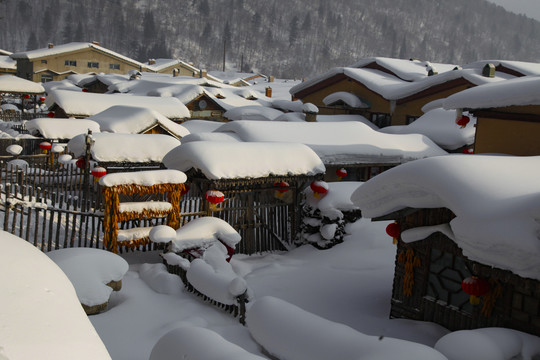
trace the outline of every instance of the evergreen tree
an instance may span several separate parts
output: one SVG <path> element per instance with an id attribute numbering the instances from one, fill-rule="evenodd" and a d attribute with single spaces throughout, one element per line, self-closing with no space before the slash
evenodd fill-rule
<path id="1" fill-rule="evenodd" d="M 35 34 L 36 33 L 32 31 L 28 39 L 26 46 L 26 50 L 33 50 L 38 48 L 39 47 L 37 38 Z"/>
<path id="2" fill-rule="evenodd" d="M 292 20 L 290 24 L 289 37 L 289 46 L 291 47 L 295 45 L 298 39 L 299 33 L 299 20 L 297 16 L 295 15 Z"/>

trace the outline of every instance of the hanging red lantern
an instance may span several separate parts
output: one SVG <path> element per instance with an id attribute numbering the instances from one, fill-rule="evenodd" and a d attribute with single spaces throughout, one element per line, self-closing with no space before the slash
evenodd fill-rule
<path id="1" fill-rule="evenodd" d="M 184 184 L 184 187 L 180 194 L 182 196 L 183 196 L 189 192 L 189 186 L 186 184 Z"/>
<path id="2" fill-rule="evenodd" d="M 82 92 L 88 92 L 90 91 L 86 88 L 84 88 L 83 87 Z"/>
<path id="3" fill-rule="evenodd" d="M 216 210 L 217 204 L 222 203 L 224 200 L 224 195 L 222 192 L 215 190 L 209 190 L 205 193 L 205 197 L 208 202 L 210 202 L 210 208 L 214 211 Z"/>
<path id="4" fill-rule="evenodd" d="M 478 305 L 480 302 L 480 297 L 485 295 L 490 292 L 490 285 L 488 281 L 484 279 L 474 276 L 465 278 L 462 282 L 462 290 L 466 293 L 470 295 L 470 299 L 469 300 L 472 305 Z"/>
<path id="5" fill-rule="evenodd" d="M 329 190 L 328 185 L 326 182 L 322 181 L 313 181 L 310 186 L 310 187 L 313 192 L 315 197 L 320 197 L 321 195 L 325 195 L 327 194 Z"/>
<path id="6" fill-rule="evenodd" d="M 473 154 L 474 152 L 474 150 L 470 148 L 467 148 L 463 149 L 462 153 L 465 154 Z"/>
<path id="7" fill-rule="evenodd" d="M 278 191 L 277 189 L 276 194 L 278 196 L 283 196 L 284 193 L 287 192 L 290 185 L 286 182 L 284 181 L 280 181 L 282 182 L 276 182 L 274 185 L 274 187 L 278 187 Z"/>
<path id="8" fill-rule="evenodd" d="M 341 168 L 337 170 L 336 171 L 336 175 L 337 175 L 339 180 L 340 180 L 345 177 L 348 175 L 346 174 L 348 174 L 346 169 L 345 168 Z"/>
<path id="9" fill-rule="evenodd" d="M 41 103 L 45 102 L 46 98 L 44 97 L 40 97 L 40 102 L 43 102 Z"/>
<path id="10" fill-rule="evenodd" d="M 470 118 L 468 116 L 464 115 L 460 117 L 462 118 L 456 120 L 456 124 L 460 126 L 460 128 L 464 128 L 470 122 Z"/>
<path id="11" fill-rule="evenodd" d="M 396 222 L 389 224 L 386 228 L 386 233 L 393 238 L 393 244 L 397 244 L 397 241 L 400 235 L 400 225 Z"/>
<path id="12" fill-rule="evenodd" d="M 26 99 L 30 99 L 30 95 L 29 94 L 25 94 L 24 97 Z"/>
<path id="13" fill-rule="evenodd" d="M 55 113 L 51 111 L 52 112 L 48 112 L 47 116 L 50 118 L 51 118 L 55 117 Z"/>
<path id="14" fill-rule="evenodd" d="M 44 141 L 39 144 L 39 146 L 45 153 L 52 148 L 52 144 L 50 142 Z"/>
<path id="15" fill-rule="evenodd" d="M 84 169 L 86 165 L 86 163 L 85 158 L 81 157 L 82 158 L 77 159 L 76 164 L 77 168 L 82 169 Z"/>
<path id="16" fill-rule="evenodd" d="M 106 169 L 100 166 L 97 166 L 92 169 L 91 173 L 94 177 L 99 179 L 100 178 L 107 174 L 107 173 Z"/>

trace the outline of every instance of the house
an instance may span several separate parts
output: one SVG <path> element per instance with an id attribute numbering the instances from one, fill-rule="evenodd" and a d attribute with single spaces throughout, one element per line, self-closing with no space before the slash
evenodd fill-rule
<path id="1" fill-rule="evenodd" d="M 86 134 L 89 129 L 92 133 L 96 133 L 100 132 L 100 127 L 98 123 L 89 119 L 84 119 L 38 118 L 37 119 L 33 119 L 26 122 L 26 127 L 30 134 L 47 139 L 50 139 L 63 141 L 67 141 L 80 134 Z"/>
<path id="2" fill-rule="evenodd" d="M 349 172 L 345 180 L 354 181 L 364 181 L 381 172 L 402 163 L 426 157 L 442 155 L 447 153 L 424 136 L 417 134 L 398 135 L 392 134 L 384 134 L 359 121 L 327 122 L 295 122 L 243 120 L 229 122 L 221 126 L 210 134 L 215 139 L 217 135 L 227 136 L 229 141 L 277 143 L 301 143 L 312 149 L 319 157 L 326 167 L 325 179 L 330 182 L 338 179 L 337 170 L 344 168 Z M 189 135 L 183 139 L 184 143 L 189 141 L 209 138 L 200 133 L 195 135 Z"/>
<path id="3" fill-rule="evenodd" d="M 309 148 L 302 144 L 243 142 L 195 141 L 181 144 L 165 155 L 163 162 L 168 169 L 180 170 L 188 176 L 190 196 L 203 199 L 204 212 L 209 216 L 214 216 L 225 220 L 241 235 L 242 241 L 235 247 L 239 253 L 252 254 L 266 251 L 287 250 L 293 246 L 299 226 L 299 206 L 300 192 L 315 179 L 322 177 L 325 168 L 319 157 Z M 287 195 L 277 196 L 276 192 L 283 189 L 279 183 L 287 183 L 286 191 Z"/>
<path id="4" fill-rule="evenodd" d="M 537 139 L 540 132 L 540 76 L 525 76 L 506 81 L 484 85 L 455 94 L 447 98 L 443 104 L 444 108 L 471 112 L 477 119 L 474 153 L 500 153 L 516 155 L 540 155 L 540 144 Z"/>
<path id="5" fill-rule="evenodd" d="M 452 331 L 483 327 L 505 327 L 540 335 L 540 226 L 536 218 L 540 208 L 537 201 L 540 190 L 540 156 L 531 157 L 457 154 L 419 160 L 398 166 L 361 185 L 351 196 L 352 202 L 360 208 L 364 217 L 377 221 L 393 220 L 387 229 L 388 234 L 397 240 L 397 248 L 390 316 L 394 317 L 436 322 Z"/>
<path id="6" fill-rule="evenodd" d="M 17 67 L 16 65 L 16 61 L 12 59 L 9 55 L 9 54 L 4 55 L 2 54 L 2 50 L 0 50 L 0 75 L 7 74 L 12 75 L 16 75 L 17 70 L 16 72 Z"/>
<path id="7" fill-rule="evenodd" d="M 204 77 L 205 74 L 198 69 L 192 65 L 180 60 L 174 59 L 165 59 L 160 58 L 156 59 L 149 59 L 148 62 L 144 63 L 147 72 L 151 72 L 165 74 L 171 74 L 174 76 L 183 76 L 200 77 Z"/>
<path id="8" fill-rule="evenodd" d="M 445 64 L 436 64 L 445 71 L 439 71 L 436 66 L 428 62 L 382 58 L 375 58 L 379 61 L 366 61 L 351 67 L 334 68 L 324 74 L 308 80 L 291 88 L 290 92 L 293 98 L 301 99 L 304 103 L 309 102 L 319 107 L 321 114 L 359 114 L 369 119 L 376 125 L 382 128 L 391 125 L 405 125 L 411 123 L 423 114 L 422 107 L 435 100 L 444 98 L 465 89 L 489 82 L 501 81 L 514 76 L 507 74 L 498 74 L 491 76 L 482 76 L 481 70 L 475 69 L 463 69 Z M 387 66 L 394 63 L 393 67 Z"/>
<path id="9" fill-rule="evenodd" d="M 475 62 L 469 63 L 463 66 L 464 69 L 480 69 L 487 72 L 503 73 L 511 75 L 515 77 L 530 76 L 540 75 L 540 63 L 526 62 L 520 61 L 498 60 L 481 60 Z"/>
<path id="10" fill-rule="evenodd" d="M 97 123 L 103 132 L 130 134 L 163 134 L 172 136 L 177 139 L 179 139 L 189 134 L 189 131 L 181 125 L 174 122 L 157 111 L 143 107 L 117 105 L 119 106 L 113 106 L 101 112 L 87 118 L 86 120 L 92 120 Z"/>
<path id="11" fill-rule="evenodd" d="M 66 117 L 84 118 L 95 115 L 113 106 L 143 106 L 149 109 L 155 110 L 171 120 L 181 120 L 191 117 L 188 109 L 178 99 L 171 97 L 160 97 L 142 96 L 118 94 L 100 94 L 85 92 L 74 90 L 58 89 L 49 90 L 46 102 L 51 112 L 54 112 L 55 117 Z"/>
<path id="12" fill-rule="evenodd" d="M 229 85 L 236 86 L 249 86 L 255 83 L 260 82 L 266 81 L 270 78 L 262 74 L 258 73 L 246 73 L 229 70 L 230 71 L 213 71 L 209 72 L 210 75 L 218 79 L 224 83 Z"/>
<path id="13" fill-rule="evenodd" d="M 49 44 L 47 48 L 14 53 L 9 56 L 17 62 L 17 76 L 37 82 L 44 82 L 62 80 L 72 74 L 91 73 L 103 73 L 101 72 L 126 74 L 130 70 L 137 70 L 141 71 L 145 68 L 144 64 L 120 54 L 100 46 L 97 42 L 74 42 L 61 45 Z"/>

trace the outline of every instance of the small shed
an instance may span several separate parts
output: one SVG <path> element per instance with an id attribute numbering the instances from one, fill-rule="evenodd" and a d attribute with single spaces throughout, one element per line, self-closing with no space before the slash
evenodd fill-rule
<path id="1" fill-rule="evenodd" d="M 469 155 L 459 154 L 430 158 L 401 165 L 363 184 L 352 194 L 351 199 L 361 209 L 363 216 L 377 220 L 396 220 L 387 229 L 388 234 L 398 240 L 390 315 L 394 317 L 436 322 L 453 331 L 483 327 L 507 327 L 540 336 L 540 233 L 538 195 L 540 191 L 540 157 Z"/>
<path id="2" fill-rule="evenodd" d="M 237 246 L 238 252 L 248 254 L 277 250 L 288 250 L 295 240 L 299 225 L 299 199 L 302 190 L 314 180 L 323 176 L 325 168 L 319 157 L 305 145 L 294 143 L 280 143 L 195 141 L 180 145 L 172 150 L 164 157 L 163 162 L 167 168 L 185 172 L 189 178 L 190 196 L 197 196 L 203 199 L 209 194 L 222 194 L 221 203 L 214 205 L 204 199 L 203 207 L 207 215 L 218 217 L 226 221 L 241 234 L 242 240 Z M 208 195 L 207 200 L 213 201 Z"/>

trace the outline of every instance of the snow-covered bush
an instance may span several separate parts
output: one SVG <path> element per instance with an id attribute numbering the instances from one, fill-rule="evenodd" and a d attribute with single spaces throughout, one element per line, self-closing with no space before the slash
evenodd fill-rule
<path id="1" fill-rule="evenodd" d="M 361 184 L 358 182 L 336 182 L 332 183 L 328 183 L 328 192 L 324 195 L 318 195 L 317 197 L 309 187 L 304 190 L 305 200 L 302 205 L 302 219 L 298 242 L 301 244 L 308 243 L 320 249 L 327 249 L 342 242 L 346 232 L 346 225 L 354 222 L 361 217 L 361 212 L 350 200 L 350 193 Z"/>

